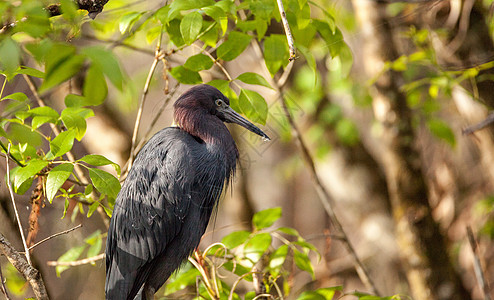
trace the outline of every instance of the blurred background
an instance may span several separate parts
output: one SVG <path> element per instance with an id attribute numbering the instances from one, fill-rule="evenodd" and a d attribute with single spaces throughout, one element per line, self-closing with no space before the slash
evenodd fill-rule
<path id="1" fill-rule="evenodd" d="M 248 33 L 255 38 L 233 59 L 220 59 L 210 68 L 199 71 L 200 81 L 222 87 L 234 106 L 259 125 L 272 139 L 268 143 L 239 127 L 229 126 L 240 152 L 240 163 L 231 189 L 225 194 L 201 244 L 202 249 L 234 230 L 251 230 L 254 212 L 273 207 L 282 207 L 282 218 L 274 225 L 294 228 L 309 242 L 316 246 L 321 256 L 310 254 L 316 276 L 297 269 L 289 259 L 285 262 L 292 288 L 288 299 L 295 299 L 302 291 L 342 285 L 344 292 L 373 292 L 359 279 L 354 262 L 341 239 L 349 239 L 381 296 L 405 295 L 418 299 L 483 299 L 493 295 L 494 260 L 494 145 L 492 125 L 481 129 L 472 126 L 487 119 L 494 103 L 494 80 L 493 4 L 491 0 L 385 1 L 358 0 L 348 1 L 286 1 L 285 7 L 298 52 L 295 61 L 288 63 L 288 49 L 276 2 L 268 0 L 234 2 L 225 25 L 227 36 L 234 31 Z M 189 57 L 206 52 L 215 58 L 221 58 L 216 49 L 225 39 L 220 30 L 213 42 L 201 36 L 182 46 L 173 36 L 173 25 L 165 26 L 160 51 L 165 54 L 159 61 L 147 91 L 144 86 L 153 63 L 165 2 L 110 0 L 94 20 L 89 19 L 86 12 L 80 11 L 70 18 L 63 16 L 51 17 L 49 39 L 73 45 L 78 50 L 93 46 L 105 47 L 116 57 L 124 78 L 122 88 L 109 84 L 106 100 L 92 106 L 95 115 L 86 119 L 87 129 L 83 138 L 75 142 L 72 151 L 77 160 L 87 154 L 102 154 L 125 170 L 140 102 L 146 94 L 136 142 L 148 140 L 151 134 L 172 124 L 172 103 L 191 84 L 179 71 Z M 103 254 L 108 216 L 100 209 L 87 218 L 89 203 L 57 196 L 52 203 L 40 201 L 35 242 L 82 223 L 81 228 L 37 246 L 32 253 L 33 264 L 40 270 L 51 299 L 103 299 L 105 271 L 104 259 L 68 268 L 60 274 L 46 262 L 56 261 L 69 250 L 76 248 L 73 261 Z M 40 94 L 49 106 L 60 112 L 67 104 L 67 94 L 88 94 L 92 87 L 87 84 L 88 67 L 86 63 L 71 78 Z M 47 153 L 48 143 L 8 122 L 20 108 L 7 101 L 0 101 L 3 143 L 33 144 L 37 151 Z M 20 252 L 23 247 L 5 181 L 5 154 L 0 161 L 0 231 Z M 43 47 L 42 38 L 19 36 L 19 32 L 10 33 L 20 49 L 22 65 L 43 70 L 43 64 L 33 58 L 36 47 Z M 31 289 L 3 256 L 0 264 L 12 298 L 32 297 Z M 25 78 L 20 75 L 8 79 L 1 77 L 3 95 L 21 92 L 26 94 L 31 108 L 39 106 Z M 30 230 L 36 178 L 31 188 L 15 198 L 26 236 Z M 237 95 L 242 87 L 254 91 L 265 99 L 268 109 L 263 117 L 240 105 Z M 284 111 L 280 95 L 286 103 L 313 161 L 320 183 L 318 187 Z M 21 7 L 28 16 L 32 1 L 7 1 L 3 6 L 2 25 L 19 19 Z M 265 78 L 269 86 L 247 84 L 238 80 L 226 88 L 219 80 L 230 80 L 246 72 L 257 73 Z M 345 238 L 331 220 L 321 201 L 327 201 L 316 190 L 322 186 L 327 191 L 332 207 L 346 234 Z M 486 281 L 482 287 L 475 272 L 475 259 L 479 260 Z M 477 244 L 475 255 L 467 238 L 467 226 L 472 228 Z M 50 136 L 50 126 L 43 125 L 38 131 Z M 104 170 L 116 175 L 115 168 L 105 165 Z M 75 185 L 73 191 L 84 192 L 82 187 Z M 32 77 L 37 87 L 43 80 Z M 72 185 L 68 180 L 62 187 L 67 189 Z M 205 22 L 215 19 L 204 14 Z M 276 57 L 269 57 L 269 49 Z"/>

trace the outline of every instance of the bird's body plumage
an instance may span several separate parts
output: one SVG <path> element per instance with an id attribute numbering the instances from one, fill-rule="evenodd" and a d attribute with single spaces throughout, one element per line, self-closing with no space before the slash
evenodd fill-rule
<path id="1" fill-rule="evenodd" d="M 203 88 L 199 92 L 193 89 L 183 95 L 175 104 L 175 119 L 180 127 L 170 127 L 163 129 L 153 136 L 140 151 L 116 200 L 108 234 L 106 250 L 106 282 L 105 287 L 107 299 L 142 299 L 152 296 L 198 245 L 210 219 L 211 214 L 225 187 L 234 174 L 238 156 L 238 152 L 233 139 L 217 112 L 208 110 L 207 101 L 221 99 L 228 104 L 228 99 L 213 87 L 199 86 Z"/>

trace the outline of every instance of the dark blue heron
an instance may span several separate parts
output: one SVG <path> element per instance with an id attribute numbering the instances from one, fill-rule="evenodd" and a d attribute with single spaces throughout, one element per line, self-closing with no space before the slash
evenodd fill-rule
<path id="1" fill-rule="evenodd" d="M 223 122 L 238 124 L 266 139 L 270 139 L 265 133 L 230 108 L 228 99 L 216 88 L 206 85 L 199 85 L 185 92 L 174 104 L 174 118 L 178 127 L 164 128 L 153 136 L 140 151 L 116 200 L 108 233 L 106 251 L 106 298 L 118 300 L 127 299 L 153 299 L 153 295 L 165 282 L 168 278 L 197 247 L 205 231 L 212 213 L 223 191 L 228 185 L 235 171 L 238 155 L 237 147 L 230 133 Z"/>

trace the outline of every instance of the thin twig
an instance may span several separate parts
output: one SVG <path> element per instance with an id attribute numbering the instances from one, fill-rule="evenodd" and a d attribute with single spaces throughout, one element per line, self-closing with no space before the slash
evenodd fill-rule
<path id="1" fill-rule="evenodd" d="M 61 235 L 66 234 L 72 231 L 82 227 L 82 224 L 79 224 L 79 225 L 70 229 L 54 234 L 36 243 L 28 248 L 28 250 L 30 250 L 43 243 L 51 239 Z"/>
<path id="2" fill-rule="evenodd" d="M 17 220 L 18 225 L 25 252 L 26 259 L 29 265 L 32 265 L 25 237 L 23 230 L 23 229 L 16 205 L 10 179 L 10 173 L 9 162 L 8 157 L 6 157 L 6 177 L 7 175 L 6 184 L 7 184 L 10 196 L 14 210 L 15 216 Z M 9 143 L 7 152 L 7 156 L 10 154 L 10 148 L 11 144 Z"/>
<path id="3" fill-rule="evenodd" d="M 474 133 L 474 132 L 482 129 L 494 123 L 494 112 L 491 112 L 484 120 L 474 125 L 468 127 L 462 130 L 462 132 L 464 135 L 468 135 Z"/>
<path id="4" fill-rule="evenodd" d="M 290 55 L 289 57 L 289 61 L 295 60 L 296 56 L 296 50 L 294 45 L 294 41 L 286 15 L 282 1 L 283 0 L 277 0 L 277 2 L 283 25 L 287 39 L 289 50 Z"/>
<path id="5" fill-rule="evenodd" d="M 49 299 L 42 277 L 40 272 L 29 264 L 20 253 L 15 250 L 15 249 L 5 237 L 0 232 L 0 251 L 18 271 L 28 281 L 32 288 L 35 295 L 36 299 L 41 300 Z"/>
<path id="6" fill-rule="evenodd" d="M 7 290 L 5 286 L 5 283 L 2 272 L 1 268 L 1 264 L 0 267 L 0 279 L 1 283 L 0 287 L 2 292 L 6 298 L 8 300 L 12 299 L 8 296 Z"/>
<path id="7" fill-rule="evenodd" d="M 105 253 L 104 253 L 99 254 L 99 255 L 80 260 L 74 261 L 63 262 L 61 261 L 47 261 L 47 265 L 50 266 L 78 266 L 92 263 L 102 259 L 105 257 Z"/>
<path id="8" fill-rule="evenodd" d="M 474 269 L 475 273 L 478 283 L 484 294 L 484 299 L 487 300 L 491 300 L 490 293 L 490 289 L 488 283 L 486 282 L 483 270 L 481 264 L 478 251 L 478 245 L 472 230 L 470 226 L 466 227 L 468 239 L 474 256 Z"/>
<path id="9" fill-rule="evenodd" d="M 136 146 L 137 136 L 142 116 L 142 114 L 147 95 L 149 91 L 149 88 L 153 75 L 160 60 L 161 53 L 161 46 L 162 34 L 160 34 L 158 40 L 155 52 L 155 57 L 149 71 L 142 93 L 140 102 L 139 107 L 136 118 L 133 132 L 130 155 L 127 163 L 127 167 L 124 174 L 127 174 L 131 168 L 135 157 L 134 152 Z"/>

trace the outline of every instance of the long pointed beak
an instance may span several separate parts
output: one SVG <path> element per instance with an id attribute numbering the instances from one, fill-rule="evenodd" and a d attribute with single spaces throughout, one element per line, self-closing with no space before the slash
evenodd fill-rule
<path id="1" fill-rule="evenodd" d="M 235 123 L 262 137 L 267 140 L 271 140 L 270 139 L 263 131 L 232 109 L 231 107 L 227 106 L 221 110 L 225 118 L 225 121 L 229 123 Z"/>

